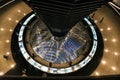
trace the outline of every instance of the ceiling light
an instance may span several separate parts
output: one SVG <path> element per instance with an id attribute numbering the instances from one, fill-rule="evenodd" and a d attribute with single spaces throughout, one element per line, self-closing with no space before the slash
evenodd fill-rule
<path id="1" fill-rule="evenodd" d="M 0 28 L 1 31 L 4 31 L 4 28 Z"/>
<path id="2" fill-rule="evenodd" d="M 114 56 L 115 54 L 117 57 L 118 53 L 119 52 L 114 52 Z"/>
<path id="3" fill-rule="evenodd" d="M 6 43 L 9 43 L 11 41 L 7 40 L 6 39 Z"/>
<path id="4" fill-rule="evenodd" d="M 98 76 L 99 76 L 99 72 L 94 73 Z"/>
<path id="5" fill-rule="evenodd" d="M 97 23 L 99 21 L 96 20 L 93 22 Z"/>
<path id="6" fill-rule="evenodd" d="M 14 22 L 18 23 L 20 21 L 17 20 Z"/>
<path id="7" fill-rule="evenodd" d="M 25 16 L 27 14 L 24 13 L 23 15 Z"/>
<path id="8" fill-rule="evenodd" d="M 109 26 L 107 29 L 108 31 L 112 29 L 110 28 Z"/>
<path id="9" fill-rule="evenodd" d="M 9 18 L 7 19 L 10 21 L 13 19 Z"/>
<path id="10" fill-rule="evenodd" d="M 104 60 L 102 60 L 102 64 L 106 64 L 106 61 Z"/>
<path id="11" fill-rule="evenodd" d="M 115 71 L 116 69 L 117 68 L 113 66 L 112 69 L 113 70 Z"/>
<path id="12" fill-rule="evenodd" d="M 22 10 L 18 10 L 19 14 L 21 11 Z"/>
<path id="13" fill-rule="evenodd" d="M 6 55 L 10 55 L 10 52 L 7 52 Z"/>
<path id="14" fill-rule="evenodd" d="M 5 73 L 2 72 L 0 72 L 0 76 L 1 76 Z"/>
<path id="15" fill-rule="evenodd" d="M 105 49 L 105 52 L 109 52 L 109 50 L 107 49 Z"/>
<path id="16" fill-rule="evenodd" d="M 15 64 L 13 64 L 12 63 L 11 68 L 14 68 L 15 66 Z"/>
<path id="17" fill-rule="evenodd" d="M 103 28 L 101 28 L 100 31 L 103 31 Z"/>
<path id="18" fill-rule="evenodd" d="M 116 39 L 112 39 L 112 42 L 116 42 Z"/>
<path id="19" fill-rule="evenodd" d="M 104 38 L 104 41 L 107 41 L 107 38 Z"/>
<path id="20" fill-rule="evenodd" d="M 14 30 L 11 29 L 8 31 L 12 32 Z"/>

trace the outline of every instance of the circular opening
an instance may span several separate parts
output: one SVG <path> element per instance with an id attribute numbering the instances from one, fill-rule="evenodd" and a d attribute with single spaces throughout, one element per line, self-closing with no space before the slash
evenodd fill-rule
<path id="1" fill-rule="evenodd" d="M 37 19 L 35 16 L 35 14 L 30 14 L 22 24 L 20 28 L 20 30 L 18 36 L 19 47 L 21 52 L 23 56 L 27 61 L 28 62 L 36 68 L 40 70 L 48 73 L 57 74 L 64 74 L 74 72 L 82 68 L 88 64 L 91 61 L 95 54 L 97 49 L 98 43 L 98 38 L 95 27 L 92 23 L 89 17 L 84 18 L 84 20 L 76 24 L 65 37 L 56 37 L 52 36 L 52 35 L 46 26 L 42 21 Z"/>

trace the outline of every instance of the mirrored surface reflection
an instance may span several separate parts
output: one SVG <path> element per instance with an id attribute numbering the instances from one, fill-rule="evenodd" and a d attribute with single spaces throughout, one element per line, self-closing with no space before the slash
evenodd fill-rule
<path id="1" fill-rule="evenodd" d="M 88 64 L 94 57 L 96 49 L 98 42 L 98 38 L 94 29 L 94 26 L 91 26 L 91 30 L 93 35 L 94 40 L 92 41 L 93 43 L 93 47 L 92 45 L 91 50 L 88 56 L 84 57 L 84 60 L 82 60 L 77 64 L 70 64 L 69 62 L 71 61 L 78 58 L 82 53 L 78 53 L 77 51 L 79 51 L 83 48 L 85 43 L 90 39 L 86 33 L 86 32 L 82 31 L 85 36 L 79 35 L 75 35 L 78 34 L 82 34 L 78 27 L 74 27 L 74 30 L 71 30 L 71 34 L 68 34 L 64 40 L 58 39 L 57 39 L 50 34 L 47 37 L 45 32 L 47 30 L 43 28 L 44 32 L 38 30 L 35 35 L 38 36 L 35 43 L 31 41 L 32 47 L 39 57 L 40 57 L 49 62 L 54 63 L 62 64 L 68 62 L 68 64 L 66 68 L 55 68 L 51 66 L 51 68 L 49 64 L 47 66 L 42 64 L 41 64 L 35 60 L 33 58 L 28 52 L 25 47 L 25 46 L 24 42 L 22 42 L 24 38 L 23 39 L 24 30 L 26 27 L 27 22 L 32 18 L 27 19 L 27 21 L 21 27 L 20 31 L 15 33 L 18 38 L 19 36 L 18 41 L 17 39 L 13 42 L 11 41 L 12 37 L 12 35 L 14 32 L 16 27 L 24 17 L 28 15 L 32 10 L 22 1 L 18 2 L 20 3 L 11 3 L 6 5 L 13 5 L 8 7 L 7 6 L 0 8 L 0 57 L 0 76 L 7 75 L 22 75 L 23 68 L 29 67 L 31 69 L 26 69 L 26 73 L 28 77 L 29 76 L 33 75 L 31 71 L 33 70 L 34 75 L 35 74 L 41 72 L 46 73 L 45 72 L 57 74 L 61 74 L 73 72 L 77 71 Z M 120 60 L 120 48 L 119 50 L 120 44 L 119 40 L 120 38 L 119 33 L 120 27 L 119 20 L 120 22 L 119 16 L 109 7 L 105 6 L 98 9 L 100 10 L 95 11 L 95 15 L 93 18 L 93 20 L 99 30 L 100 30 L 103 37 L 104 43 L 104 49 L 103 56 L 98 67 L 88 76 L 92 76 L 111 75 L 115 75 L 120 74 L 120 65 L 118 64 Z M 15 57 L 20 55 L 21 54 L 23 54 L 25 59 L 31 64 L 27 64 L 28 66 L 25 65 L 27 63 L 21 64 L 26 66 L 18 69 L 15 61 L 13 57 L 13 53 L 11 50 L 11 43 L 15 44 L 15 43 L 19 44 L 19 47 L 15 46 L 14 51 Z M 102 23 L 98 23 L 102 16 L 104 19 Z M 18 62 L 22 62 L 22 61 L 19 56 L 16 60 L 21 60 Z M 87 18 L 84 20 L 88 21 L 88 24 L 91 25 L 91 24 Z M 21 49 L 17 51 L 16 52 L 17 49 Z M 83 41 L 82 37 L 83 38 L 85 39 Z M 42 76 L 41 75 L 42 73 L 38 75 Z M 10 1 L 14 1 L 16 0 L 12 0 Z M 92 68 L 91 66 L 89 70 Z M 18 70 L 16 71 L 18 72 L 14 71 L 15 70 Z M 15 42 L 15 41 L 17 41 L 19 42 Z M 29 42 L 25 42 L 28 43 L 30 43 Z"/>

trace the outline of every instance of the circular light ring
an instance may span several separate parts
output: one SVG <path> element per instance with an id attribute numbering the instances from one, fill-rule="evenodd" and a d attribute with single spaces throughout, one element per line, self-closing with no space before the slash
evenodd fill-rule
<path id="1" fill-rule="evenodd" d="M 91 31 L 92 31 L 93 39 L 93 43 L 92 48 L 90 52 L 86 58 L 77 64 L 76 65 L 65 68 L 61 68 L 57 69 L 59 68 L 54 68 L 48 67 L 39 63 L 32 58 L 26 50 L 23 42 L 23 34 L 26 27 L 28 23 L 31 19 L 35 17 L 35 14 L 33 14 L 29 16 L 25 21 L 21 27 L 21 30 L 20 28 L 18 39 L 19 43 L 19 47 L 24 58 L 32 65 L 36 68 L 40 70 L 48 73 L 57 74 L 64 74 L 73 72 L 78 70 L 82 68 L 90 62 L 90 61 L 94 56 L 97 49 L 98 42 L 97 39 L 97 34 L 92 23 L 90 22 L 88 18 L 84 18 L 84 19 L 90 27 Z"/>

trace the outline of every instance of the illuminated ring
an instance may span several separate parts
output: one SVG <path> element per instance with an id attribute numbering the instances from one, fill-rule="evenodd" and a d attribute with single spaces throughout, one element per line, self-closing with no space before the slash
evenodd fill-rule
<path id="1" fill-rule="evenodd" d="M 98 43 L 97 38 L 98 40 L 96 30 L 94 29 L 95 25 L 94 27 L 93 25 L 89 19 L 89 17 L 84 18 L 84 22 L 85 20 L 86 22 L 90 27 L 93 37 L 93 43 L 92 48 L 90 52 L 87 57 L 77 64 L 74 65 L 66 68 L 58 68 L 60 69 L 56 68 L 48 67 L 39 63 L 32 58 L 26 50 L 23 41 L 24 43 L 23 38 L 23 34 L 25 29 L 27 25 L 31 20 L 32 19 L 35 17 L 35 14 L 31 14 L 24 22 L 21 27 L 19 33 L 18 39 L 19 47 L 23 56 L 31 65 L 40 70 L 48 73 L 57 74 L 64 74 L 73 72 L 78 70 L 82 68 L 89 63 L 94 56 L 96 52 Z"/>

